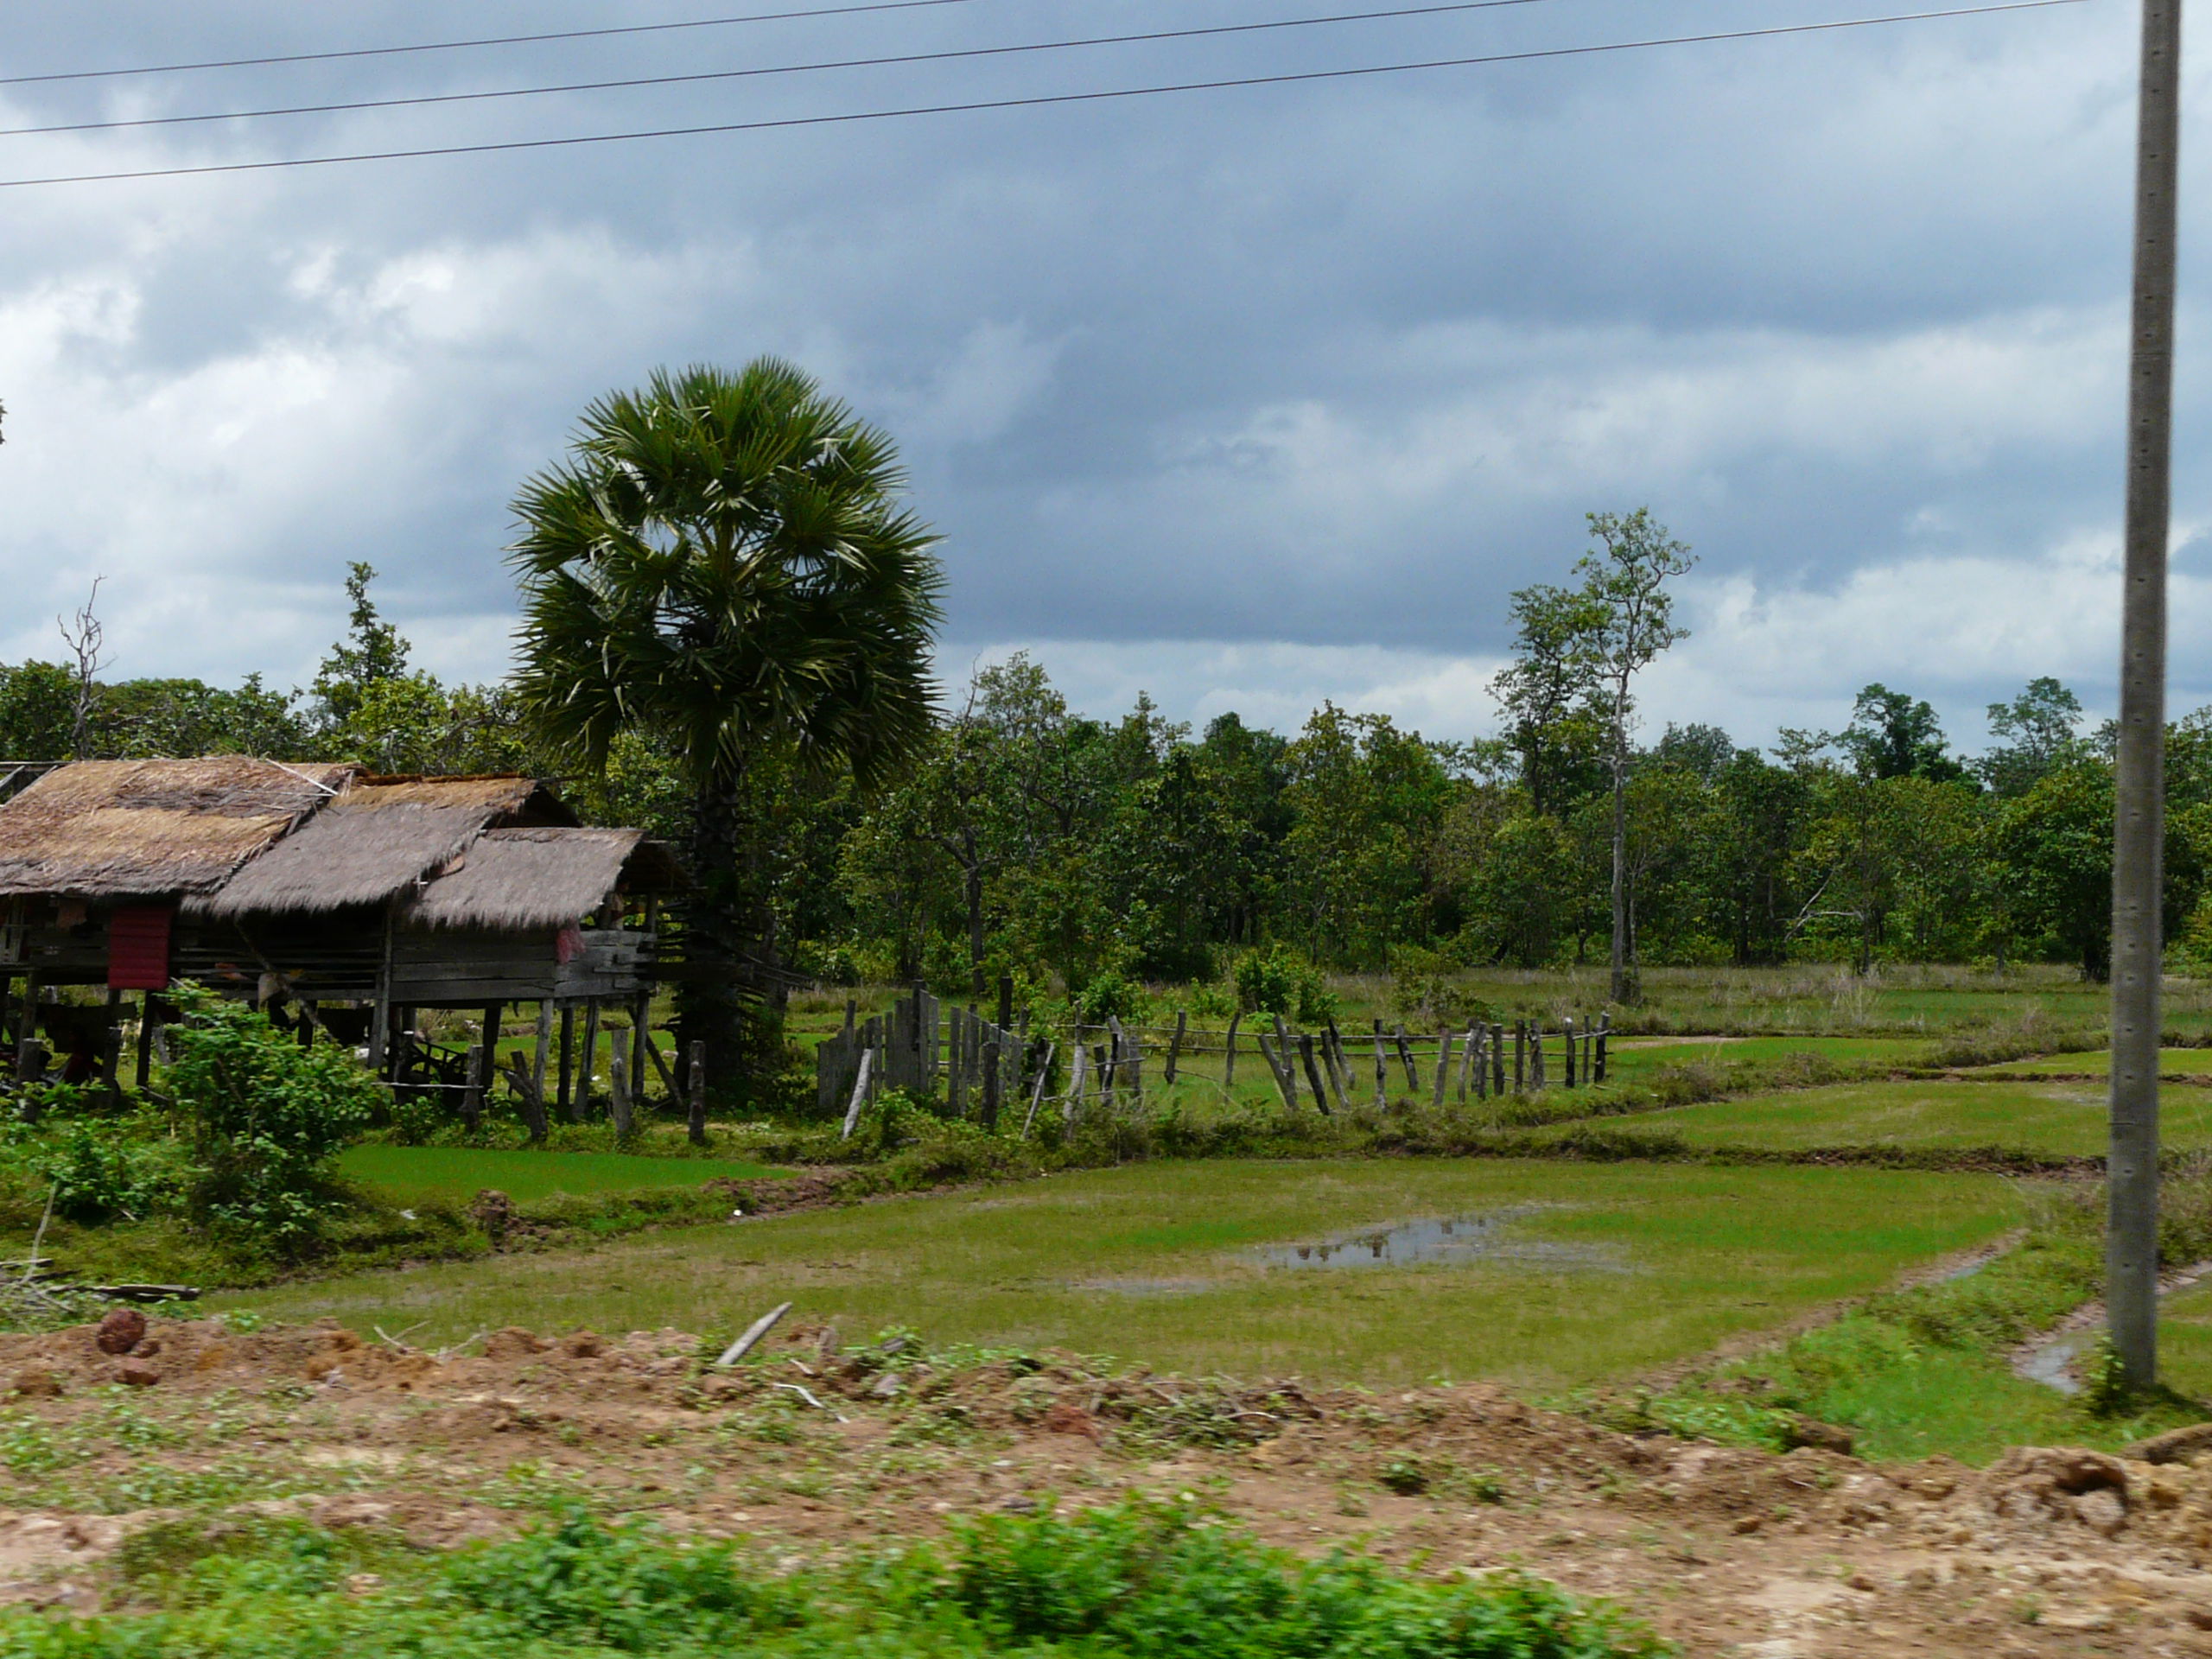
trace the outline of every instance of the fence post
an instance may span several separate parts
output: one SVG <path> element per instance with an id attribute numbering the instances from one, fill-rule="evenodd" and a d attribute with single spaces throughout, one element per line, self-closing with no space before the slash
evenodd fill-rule
<path id="1" fill-rule="evenodd" d="M 1232 1014 L 1226 1033 L 1224 1088 L 1225 1096 L 1233 1093 L 1237 1049 L 1236 1043 L 1243 1014 L 1241 1008 Z"/>
<path id="2" fill-rule="evenodd" d="M 1440 1110 L 1444 1103 L 1447 1084 L 1453 1033 L 1447 1028 L 1439 1033 L 1439 1048 L 1433 1086 L 1432 1109 Z"/>
<path id="3" fill-rule="evenodd" d="M 1329 1096 L 1315 1060 L 1313 1039 L 1311 1033 L 1300 1033 L 1297 1039 L 1300 1056 L 1307 1083 L 1313 1091 L 1317 1109 L 1324 1116 L 1331 1116 Z"/>
<path id="4" fill-rule="evenodd" d="M 841 1139 L 849 1139 L 854 1132 L 862 1108 L 868 1098 L 876 1053 L 874 1046 L 871 1045 L 862 1049 L 855 1084 L 842 1124 Z"/>
<path id="5" fill-rule="evenodd" d="M 1544 1041 L 1540 1022 L 1530 1022 L 1530 1086 L 1532 1090 L 1540 1091 L 1547 1087 L 1547 1081 Z"/>
<path id="6" fill-rule="evenodd" d="M 1340 1036 L 1332 1018 L 1320 1038 L 1326 1073 L 1338 1108 L 1349 1111 L 1351 1105 L 1352 1090 L 1350 1070 L 1343 1052 Z"/>
<path id="7" fill-rule="evenodd" d="M 1082 1039 L 1082 1031 L 1079 1026 L 1075 1028 L 1071 1046 L 1072 1053 L 1070 1085 L 1064 1100 L 1064 1122 L 1071 1128 L 1076 1124 L 1080 1109 L 1089 1056 L 1088 1049 Z"/>
<path id="8" fill-rule="evenodd" d="M 982 1122 L 986 1135 L 997 1134 L 1003 1078 L 1001 1040 L 995 1036 L 982 1046 Z"/>
<path id="9" fill-rule="evenodd" d="M 1406 1075 L 1409 1092 L 1417 1096 L 1421 1087 L 1419 1074 L 1404 1027 L 1401 1024 L 1394 1028 L 1395 1044 Z"/>
<path id="10" fill-rule="evenodd" d="M 461 1104 L 461 1114 L 467 1127 L 473 1132 L 479 1127 L 481 1119 L 484 1088 L 483 1074 L 487 1052 L 484 1045 L 480 1043 L 468 1046 L 464 1065 L 464 1080 Z"/>
<path id="11" fill-rule="evenodd" d="M 1527 1085 L 1527 1042 L 1529 1021 L 1516 1020 L 1514 1030 L 1513 1055 L 1513 1091 L 1516 1096 L 1525 1092 Z"/>
<path id="12" fill-rule="evenodd" d="M 609 1062 L 610 1084 L 610 1111 L 618 1145 L 628 1141 L 633 1128 L 627 1056 L 619 1042 L 610 1045 Z"/>
<path id="13" fill-rule="evenodd" d="M 1270 1045 L 1267 1034 L 1256 1033 L 1255 1039 L 1262 1056 L 1268 1065 L 1287 1110 L 1294 1115 L 1297 1105 L 1294 1077 L 1287 1064 L 1287 1056 L 1280 1054 L 1276 1047 Z"/>
<path id="14" fill-rule="evenodd" d="M 1021 1138 L 1026 1139 L 1033 1128 L 1049 1080 L 1052 1064 L 1056 1052 L 1056 1046 L 1046 1039 L 1044 1044 L 1033 1087 L 1021 1132 Z"/>
<path id="15" fill-rule="evenodd" d="M 1458 1103 L 1464 1105 L 1467 1102 L 1470 1071 L 1477 1058 L 1477 1027 L 1471 1025 L 1461 1041 L 1460 1057 L 1456 1090 Z"/>
<path id="16" fill-rule="evenodd" d="M 1608 1071 L 1608 1041 L 1610 1021 L 1609 1014 L 1600 1015 L 1600 1023 L 1595 1038 L 1594 1073 L 1595 1081 L 1601 1084 L 1606 1081 Z"/>
<path id="17" fill-rule="evenodd" d="M 1577 1086 L 1577 1034 L 1574 1020 L 1570 1016 L 1563 1020 L 1564 1072 L 1563 1078 L 1564 1086 L 1570 1090 Z"/>
<path id="18" fill-rule="evenodd" d="M 706 1043 L 702 1040 L 695 1040 L 690 1046 L 686 1081 L 687 1137 L 691 1144 L 703 1146 L 706 1142 L 708 1096 L 706 1070 Z"/>
<path id="19" fill-rule="evenodd" d="M 1382 1024 L 1379 1018 L 1373 1020 L 1373 1037 L 1375 1054 L 1375 1102 L 1377 1110 L 1387 1106 L 1388 1066 Z"/>
<path id="20" fill-rule="evenodd" d="M 1173 1085 L 1176 1079 L 1180 1051 L 1185 1038 L 1187 1024 L 1187 1010 L 1178 1009 L 1174 1030 L 1163 1070 L 1163 1084 Z"/>

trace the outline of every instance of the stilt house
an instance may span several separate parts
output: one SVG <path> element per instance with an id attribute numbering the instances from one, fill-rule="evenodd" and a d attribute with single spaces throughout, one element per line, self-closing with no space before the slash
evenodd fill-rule
<path id="1" fill-rule="evenodd" d="M 223 757 L 188 760 L 90 761 L 55 767 L 0 805 L 0 994 L 13 988 L 17 1044 L 41 1025 L 66 1046 L 73 1010 L 48 1009 L 41 996 L 57 985 L 104 986 L 111 1026 L 127 992 L 150 998 L 181 979 L 296 1009 L 307 1039 L 319 1031 L 361 1046 L 395 1082 L 435 1082 L 421 1069 L 437 1052 L 415 1038 L 415 1009 L 481 1008 L 490 1039 L 505 1006 L 532 1001 L 564 1014 L 626 1005 L 639 1033 L 659 965 L 658 898 L 682 879 L 668 849 L 636 830 L 583 828 L 543 782 L 525 777 L 377 778 L 352 766 Z M 154 1019 L 140 1020 L 141 1077 Z"/>

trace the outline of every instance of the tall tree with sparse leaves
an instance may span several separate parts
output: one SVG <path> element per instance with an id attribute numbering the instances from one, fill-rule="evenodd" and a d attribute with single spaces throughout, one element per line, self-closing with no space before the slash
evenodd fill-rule
<path id="1" fill-rule="evenodd" d="M 522 532 L 510 552 L 523 589 L 524 617 L 515 684 L 519 702 L 544 742 L 596 770 L 626 733 L 652 732 L 671 745 L 688 775 L 692 888 L 683 908 L 688 972 L 679 988 L 680 1040 L 705 1042 L 710 1076 L 746 1093 L 747 1009 L 759 1006 L 760 921 L 746 868 L 763 850 L 746 845 L 745 780 L 766 759 L 823 771 L 849 768 L 863 785 L 879 780 L 919 750 L 931 731 L 935 697 L 927 664 L 942 584 L 934 533 L 899 502 L 906 481 L 892 442 L 789 362 L 762 357 L 736 373 L 706 366 L 655 373 L 644 389 L 602 397 L 587 410 L 568 457 L 525 483 L 514 504 Z"/>
<path id="2" fill-rule="evenodd" d="M 1627 843 L 1627 791 L 1634 708 L 1631 692 L 1634 677 L 1688 632 L 1673 621 L 1673 597 L 1665 585 L 1694 564 L 1688 544 L 1677 542 L 1641 507 L 1628 514 L 1593 513 L 1586 517 L 1596 546 L 1577 563 L 1592 620 L 1584 638 L 1583 651 L 1597 702 L 1606 724 L 1612 798 L 1611 998 L 1618 1004 L 1637 1000 L 1630 948 Z"/>

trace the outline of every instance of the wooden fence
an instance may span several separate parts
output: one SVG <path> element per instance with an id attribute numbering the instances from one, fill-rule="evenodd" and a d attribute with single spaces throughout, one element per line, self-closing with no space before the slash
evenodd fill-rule
<path id="1" fill-rule="evenodd" d="M 1090 1115 L 1143 1105 L 1147 1052 L 1161 1055 L 1160 1080 L 1173 1085 L 1186 1058 L 1204 1053 L 1223 1056 L 1222 1090 L 1233 1092 L 1240 1053 L 1252 1052 L 1263 1063 L 1287 1110 L 1307 1103 L 1325 1115 L 1367 1099 L 1386 1107 L 1395 1074 L 1403 1074 L 1405 1095 L 1433 1105 L 1605 1083 L 1609 1067 L 1607 1019 L 1566 1019 L 1553 1031 L 1535 1021 L 1474 1024 L 1428 1035 L 1374 1021 L 1371 1032 L 1346 1036 L 1333 1020 L 1318 1031 L 1294 1032 L 1281 1015 L 1235 1016 L 1221 1033 L 1193 1032 L 1185 1014 L 1171 1027 L 1078 1024 L 1032 1039 L 1025 1016 L 1003 1026 L 918 990 L 901 998 L 888 1014 L 861 1021 L 849 1001 L 845 1026 L 819 1046 L 817 1061 L 817 1110 L 842 1116 L 846 1135 L 852 1134 L 866 1105 L 888 1088 L 942 1098 L 950 1113 L 996 1128 L 1008 1102 L 1020 1103 L 1025 1135 L 1049 1098 L 1071 1128 Z"/>

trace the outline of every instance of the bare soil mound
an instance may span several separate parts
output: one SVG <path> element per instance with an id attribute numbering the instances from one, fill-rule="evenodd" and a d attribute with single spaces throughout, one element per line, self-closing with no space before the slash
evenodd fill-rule
<path id="1" fill-rule="evenodd" d="M 90 1608 L 122 1595 L 111 1560 L 134 1534 L 180 1514 L 292 1513 L 329 1526 L 378 1526 L 434 1548 L 511 1529 L 568 1498 L 711 1535 L 749 1534 L 800 1558 L 926 1536 L 965 1513 L 1100 1503 L 1135 1491 L 1205 1503 L 1268 1539 L 1309 1551 L 1347 1545 L 1440 1572 L 1520 1564 L 1579 1592 L 1618 1598 L 1696 1654 L 1736 1651 L 1765 1659 L 1893 1654 L 2212 1653 L 2212 1454 L 2183 1436 L 2152 1464 L 2066 1448 L 2020 1448 L 1982 1471 L 1942 1460 L 1877 1468 L 1814 1444 L 1784 1456 L 1615 1432 L 1473 1385 L 1392 1394 L 1095 1370 L 1073 1356 L 928 1355 L 912 1344 L 843 1345 L 827 1330 L 785 1330 L 728 1372 L 690 1334 L 494 1332 L 467 1353 L 434 1354 L 327 1325 L 238 1332 L 216 1321 L 151 1321 L 142 1332 L 89 1326 L 0 1338 L 0 1596 Z"/>

